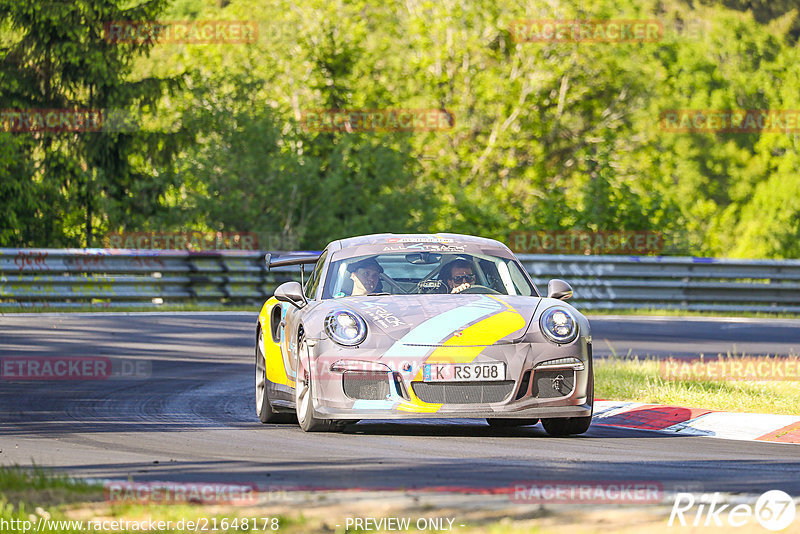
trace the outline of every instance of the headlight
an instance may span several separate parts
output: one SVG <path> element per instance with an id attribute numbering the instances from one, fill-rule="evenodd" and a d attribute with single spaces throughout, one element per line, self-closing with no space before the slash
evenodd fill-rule
<path id="1" fill-rule="evenodd" d="M 566 344 L 571 342 L 577 337 L 578 331 L 578 325 L 573 315 L 568 309 L 560 307 L 552 307 L 544 312 L 540 318 L 540 327 L 545 336 L 551 341 L 558 344 Z"/>
<path id="2" fill-rule="evenodd" d="M 326 332 L 336 343 L 347 346 L 353 346 L 361 344 L 367 336 L 367 328 L 364 319 L 357 314 L 347 310 L 334 310 L 327 315 L 324 325 Z"/>

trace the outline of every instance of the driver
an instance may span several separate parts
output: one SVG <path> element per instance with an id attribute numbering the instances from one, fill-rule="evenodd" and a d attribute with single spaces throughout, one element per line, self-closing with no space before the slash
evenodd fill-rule
<path id="1" fill-rule="evenodd" d="M 373 258 L 369 258 L 353 264 L 348 268 L 351 272 L 350 278 L 353 282 L 352 296 L 360 296 L 369 294 L 375 292 L 380 287 L 380 274 L 383 273 L 383 269 L 377 261 Z"/>
<path id="2" fill-rule="evenodd" d="M 471 263 L 469 261 L 459 258 L 446 265 L 443 269 L 442 278 L 445 282 L 451 294 L 459 293 L 469 288 L 475 283 L 476 279 Z"/>

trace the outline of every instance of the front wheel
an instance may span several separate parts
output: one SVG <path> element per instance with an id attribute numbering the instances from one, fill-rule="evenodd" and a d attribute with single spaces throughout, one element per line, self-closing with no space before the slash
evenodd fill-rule
<path id="1" fill-rule="evenodd" d="M 298 423 L 302 430 L 306 432 L 323 432 L 337 429 L 339 428 L 335 421 L 324 419 L 320 419 L 314 416 L 312 403 L 313 393 L 313 387 L 311 374 L 308 370 L 301 373 L 301 367 L 299 363 L 296 367 L 298 374 L 295 386 L 295 404 Z M 298 356 L 304 357 L 310 367 L 309 350 L 305 340 L 300 339 L 298 350 Z"/>
<path id="2" fill-rule="evenodd" d="M 589 430 L 591 422 L 591 416 L 586 417 L 556 418 L 542 419 L 542 423 L 545 430 L 549 435 L 557 437 L 563 437 L 571 435 L 582 434 Z"/>

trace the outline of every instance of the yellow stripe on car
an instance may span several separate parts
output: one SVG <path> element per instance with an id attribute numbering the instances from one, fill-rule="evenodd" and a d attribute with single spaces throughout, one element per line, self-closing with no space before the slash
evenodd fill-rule
<path id="1" fill-rule="evenodd" d="M 526 321 L 524 317 L 511 306 L 500 299 L 490 295 L 494 299 L 503 304 L 506 309 L 479 321 L 463 330 L 460 336 L 455 337 L 455 331 L 440 347 L 436 348 L 426 360 L 425 364 L 438 363 L 471 363 L 487 346 L 492 345 L 506 336 L 525 327 Z M 412 400 L 399 405 L 398 410 L 413 412 L 433 413 L 439 410 L 442 405 L 438 404 L 427 403 L 419 399 L 413 392 L 413 388 L 409 388 L 409 394 Z M 422 381 L 422 366 L 414 379 L 414 381 Z"/>

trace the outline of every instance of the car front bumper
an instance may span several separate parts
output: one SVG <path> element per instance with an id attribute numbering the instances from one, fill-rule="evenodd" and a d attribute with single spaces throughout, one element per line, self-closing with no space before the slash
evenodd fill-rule
<path id="1" fill-rule="evenodd" d="M 332 343 L 320 343 L 315 346 L 315 370 L 313 380 L 313 404 L 315 415 L 321 418 L 342 420 L 448 418 L 511 418 L 530 419 L 564 417 L 583 417 L 592 415 L 593 380 L 591 342 L 580 336 L 574 343 L 562 346 L 545 343 L 518 343 L 486 347 L 476 359 L 476 363 L 504 362 L 506 370 L 505 382 L 423 382 L 421 371 L 422 365 L 434 363 L 429 359 L 396 358 L 389 360 L 356 350 L 342 351 Z M 332 372 L 332 361 L 370 362 L 375 365 L 358 375 L 359 371 Z M 580 362 L 560 367 L 547 364 L 556 360 Z M 560 388 L 554 391 L 549 385 L 560 380 Z"/>

